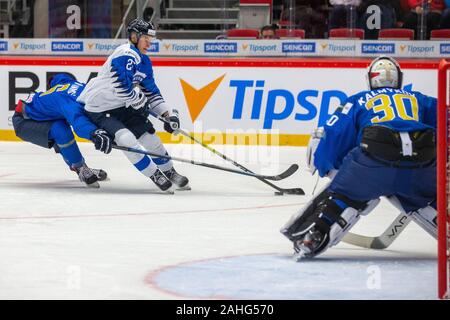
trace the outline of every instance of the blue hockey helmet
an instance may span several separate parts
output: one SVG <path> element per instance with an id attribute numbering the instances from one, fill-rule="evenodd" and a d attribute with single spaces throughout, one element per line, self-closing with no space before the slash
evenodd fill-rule
<path id="1" fill-rule="evenodd" d="M 60 73 L 55 75 L 49 79 L 49 87 L 53 87 L 56 85 L 69 83 L 75 81 L 77 80 L 71 75 L 67 73 Z"/>

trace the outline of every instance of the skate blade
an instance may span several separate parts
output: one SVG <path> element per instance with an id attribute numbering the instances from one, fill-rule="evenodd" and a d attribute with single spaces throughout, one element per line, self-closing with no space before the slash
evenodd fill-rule
<path id="1" fill-rule="evenodd" d="M 292 259 L 296 262 L 300 262 L 300 261 L 309 259 L 309 258 L 306 254 L 305 252 L 301 252 L 297 253 L 294 253 Z"/>
<path id="2" fill-rule="evenodd" d="M 311 257 L 310 253 L 312 252 L 307 248 L 301 249 L 303 248 L 299 248 L 299 251 L 294 253 L 292 258 L 297 262 L 302 261 L 300 260 L 310 259 Z"/>
<path id="3" fill-rule="evenodd" d="M 177 186 L 176 191 L 190 191 L 191 189 L 192 188 L 188 185 L 187 185 L 183 187 L 178 187 Z"/>
<path id="4" fill-rule="evenodd" d="M 89 188 L 100 188 L 100 184 L 97 182 L 93 182 L 95 183 L 87 184 L 85 185 Z"/>
<path id="5" fill-rule="evenodd" d="M 173 185 L 171 187 L 164 191 L 162 190 L 160 191 L 164 194 L 171 194 L 171 195 L 175 194 L 175 191 Z"/>
<path id="6" fill-rule="evenodd" d="M 292 259 L 296 262 L 298 262 L 302 260 L 303 258 L 304 260 L 305 255 L 304 257 L 304 253 L 294 253 L 292 257 Z"/>

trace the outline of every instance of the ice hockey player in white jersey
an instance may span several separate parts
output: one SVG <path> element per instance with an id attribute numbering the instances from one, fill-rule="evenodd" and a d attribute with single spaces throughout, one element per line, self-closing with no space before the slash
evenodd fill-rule
<path id="1" fill-rule="evenodd" d="M 155 82 L 153 73 L 152 64 L 146 53 L 156 35 L 155 29 L 153 25 L 141 19 L 135 19 L 128 24 L 127 31 L 129 42 L 120 46 L 110 55 L 96 78 L 91 79 L 77 100 L 85 105 L 85 111 L 92 122 L 112 135 L 116 144 L 120 146 L 143 150 L 160 155 L 168 155 L 148 118 L 150 111 L 166 119 L 164 129 L 170 133 L 174 133 L 172 127 L 179 126 L 178 114 L 171 111 L 161 94 Z M 151 158 L 145 155 L 129 152 L 124 152 L 129 161 L 143 174 L 148 177 L 163 191 L 171 192 L 172 182 L 178 189 L 189 189 L 188 179 L 175 171 L 172 161 L 165 158 Z"/>

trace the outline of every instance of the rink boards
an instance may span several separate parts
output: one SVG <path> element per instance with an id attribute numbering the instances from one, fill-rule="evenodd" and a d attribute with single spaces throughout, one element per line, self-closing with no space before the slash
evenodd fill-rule
<path id="1" fill-rule="evenodd" d="M 370 60 L 330 59 L 281 59 L 267 58 L 249 59 L 213 58 L 157 58 L 152 58 L 157 85 L 168 104 L 179 111 L 182 127 L 189 131 L 203 136 L 207 143 L 249 145 L 281 145 L 302 146 L 306 145 L 313 128 L 324 123 L 328 116 L 349 96 L 367 88 L 365 77 L 366 68 Z M 82 82 L 86 82 L 97 74 L 105 60 L 104 57 L 0 57 L 0 91 L 3 103 L 0 109 L 0 140 L 17 140 L 12 129 L 11 119 L 16 99 L 25 98 L 31 90 L 45 91 L 46 81 L 55 72 L 69 72 Z M 437 60 L 405 60 L 401 62 L 404 73 L 404 86 L 432 96 L 437 96 Z M 164 133 L 157 119 L 153 121 L 164 142 L 187 142 Z"/>

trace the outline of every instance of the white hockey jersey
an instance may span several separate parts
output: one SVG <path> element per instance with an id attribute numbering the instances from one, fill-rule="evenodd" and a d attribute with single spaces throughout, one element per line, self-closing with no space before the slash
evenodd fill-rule
<path id="1" fill-rule="evenodd" d="M 90 80 L 83 91 L 77 99 L 78 102 L 85 104 L 85 110 L 92 112 L 102 112 L 127 106 L 138 101 L 139 97 L 138 90 L 142 90 L 146 97 L 152 111 L 160 115 L 169 110 L 155 82 L 154 78 L 152 65 L 148 56 L 141 54 L 137 48 L 129 43 L 120 46 L 108 57 L 97 77 Z"/>

